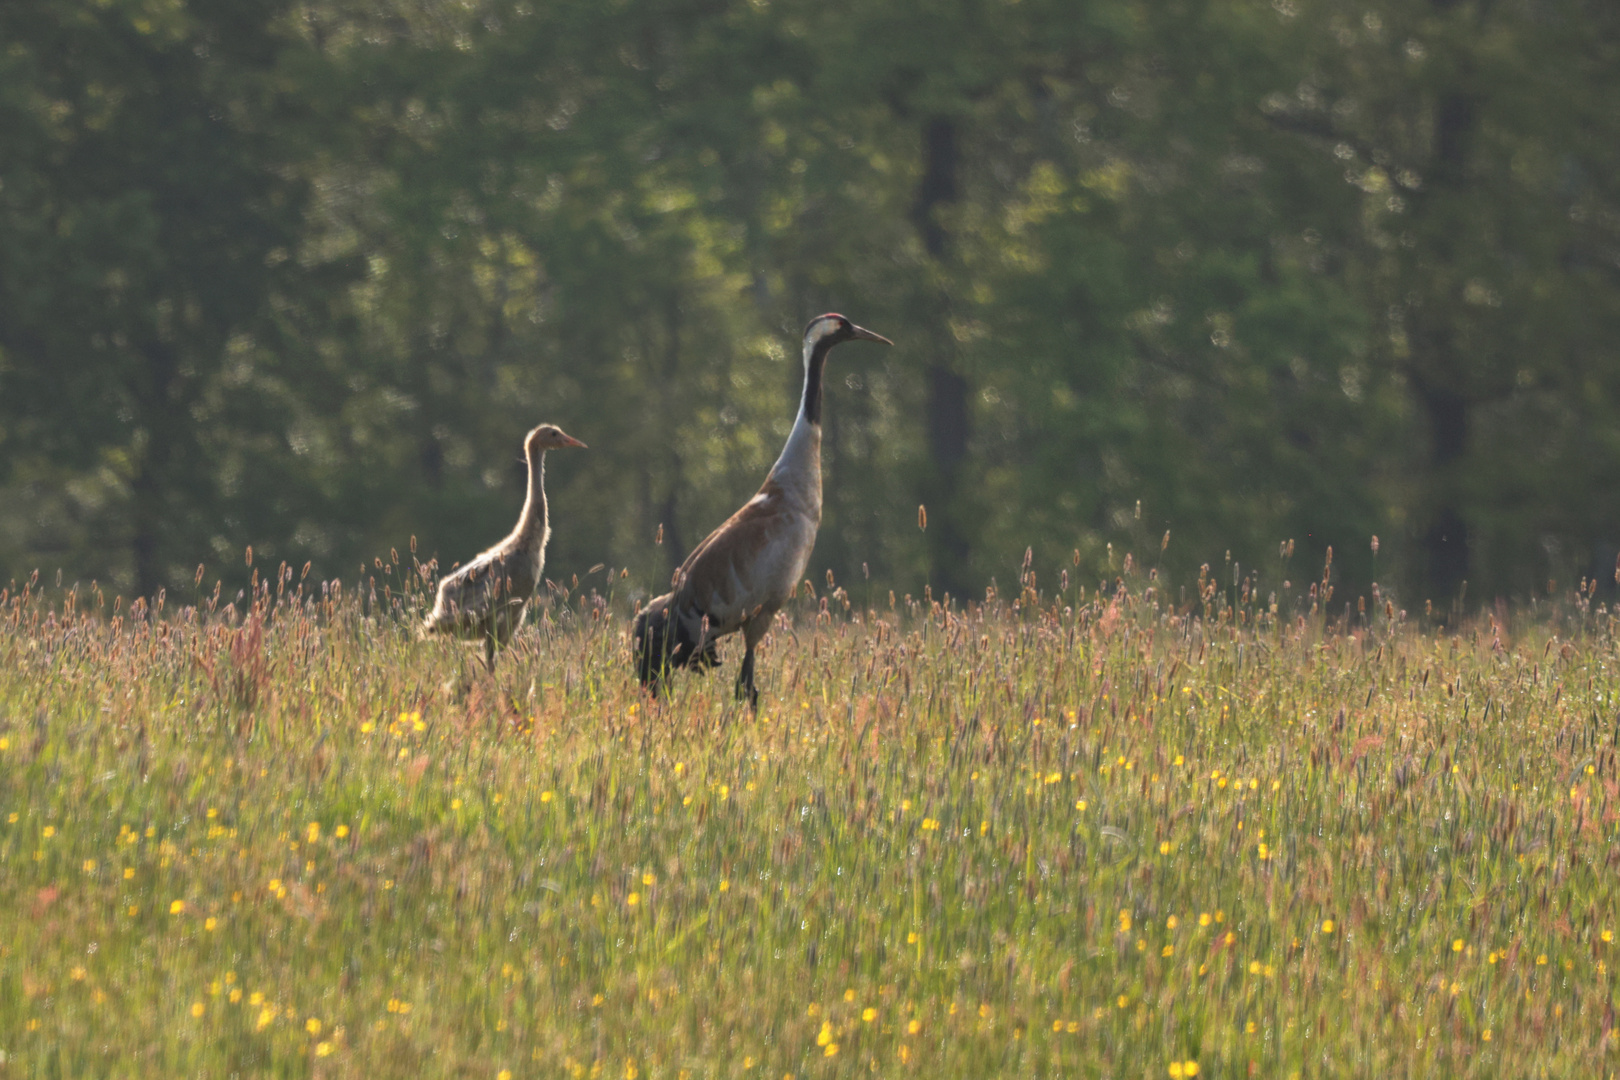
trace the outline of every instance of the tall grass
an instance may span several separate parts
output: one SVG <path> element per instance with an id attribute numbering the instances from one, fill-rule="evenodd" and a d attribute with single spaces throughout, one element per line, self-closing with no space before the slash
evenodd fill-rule
<path id="1" fill-rule="evenodd" d="M 1598 1075 L 1612 1067 L 1616 946 L 1617 656 L 1614 620 L 1588 601 L 1441 633 L 1379 601 L 1328 620 L 1328 586 L 1279 605 L 1250 577 L 1171 600 L 1136 575 L 1091 594 L 1069 583 L 971 607 L 875 596 L 864 611 L 838 588 L 800 598 L 762 649 L 760 715 L 735 706 L 729 674 L 677 679 L 672 699 L 653 705 L 630 680 L 623 605 L 602 574 L 558 592 L 487 678 L 457 646 L 415 639 L 422 569 L 381 564 L 358 587 L 300 582 L 285 568 L 230 605 L 215 593 L 130 611 L 85 589 L 14 587 L 0 609 L 0 1075 L 496 1077 L 1071 1076 Z"/>

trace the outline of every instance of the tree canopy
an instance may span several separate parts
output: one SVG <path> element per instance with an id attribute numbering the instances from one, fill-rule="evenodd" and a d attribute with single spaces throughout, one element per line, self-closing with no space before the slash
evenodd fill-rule
<path id="1" fill-rule="evenodd" d="M 521 501 L 521 433 L 552 420 L 592 446 L 551 471 L 554 574 L 627 566 L 640 588 L 656 589 L 690 547 L 756 488 L 790 426 L 800 378 L 797 333 L 811 315 L 836 309 L 897 341 L 894 351 L 841 351 L 828 372 L 825 518 L 811 570 L 851 587 L 979 594 L 991 580 L 1014 581 L 1029 548 L 1038 570 L 1111 577 L 1127 552 L 1182 582 L 1225 555 L 1238 562 L 1313 571 L 1331 544 L 1352 581 L 1380 580 L 1407 605 L 1534 592 L 1612 576 L 1620 509 L 1620 12 L 1596 0 L 950 2 L 758 0 L 460 0 L 9 0 L 0 19 L 0 583 L 39 568 L 141 594 L 190 587 L 198 563 L 241 566 L 241 550 L 336 575 L 410 541 L 448 566 L 502 535 Z"/>

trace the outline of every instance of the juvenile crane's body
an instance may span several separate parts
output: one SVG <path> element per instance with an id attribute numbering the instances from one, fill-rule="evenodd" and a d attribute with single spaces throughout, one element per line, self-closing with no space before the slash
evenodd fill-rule
<path id="1" fill-rule="evenodd" d="M 693 550 L 676 573 L 673 591 L 650 602 L 637 618 L 634 631 L 638 676 L 656 691 L 671 669 L 692 666 L 701 669 L 719 664 L 715 641 L 740 630 L 744 635 L 745 653 L 737 683 L 738 694 L 757 704 L 754 680 L 755 647 L 802 577 L 816 539 L 822 508 L 820 457 L 823 370 L 829 350 L 845 340 L 870 340 L 892 345 L 886 338 L 854 325 L 841 315 L 828 314 L 811 321 L 804 334 L 805 383 L 799 411 L 784 448 L 758 493 Z"/>
<path id="2" fill-rule="evenodd" d="M 586 445 L 552 425 L 541 425 L 529 433 L 524 443 L 528 472 L 527 496 L 520 516 L 511 534 L 439 582 L 435 606 L 424 622 L 424 631 L 484 642 L 486 668 L 492 671 L 496 649 L 505 645 L 521 622 L 527 606 L 542 579 L 546 546 L 550 535 L 548 510 L 544 488 L 544 458 L 545 450 Z"/>

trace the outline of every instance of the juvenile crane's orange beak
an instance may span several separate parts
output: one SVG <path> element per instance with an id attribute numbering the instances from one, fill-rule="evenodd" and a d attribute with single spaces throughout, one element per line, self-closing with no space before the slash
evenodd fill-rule
<path id="1" fill-rule="evenodd" d="M 881 335 L 851 323 L 850 328 L 855 338 L 869 340 L 892 346 L 894 343 L 889 339 Z"/>
<path id="2" fill-rule="evenodd" d="M 565 433 L 561 433 L 562 442 L 561 447 L 588 448 L 587 444 Z"/>

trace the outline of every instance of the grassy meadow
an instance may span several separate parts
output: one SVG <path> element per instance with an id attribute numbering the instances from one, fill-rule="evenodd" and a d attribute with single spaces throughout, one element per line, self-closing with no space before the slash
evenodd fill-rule
<path id="1" fill-rule="evenodd" d="M 1142 574 L 1084 590 L 1064 576 L 970 606 L 807 587 L 762 649 L 759 716 L 731 701 L 736 646 L 718 673 L 677 679 L 671 700 L 651 704 L 630 678 L 624 584 L 599 571 L 556 591 L 488 678 L 471 667 L 471 650 L 414 636 L 426 580 L 420 567 L 380 563 L 359 583 L 321 584 L 274 570 L 234 604 L 207 589 L 153 611 L 42 581 L 13 585 L 0 617 L 0 1077 L 762 1077 L 1600 1076 L 1613 1070 L 1620 655 L 1612 616 L 1585 596 L 1444 631 L 1375 597 L 1317 605 L 1325 586 L 1238 577 L 1230 566 L 1172 598 Z"/>

